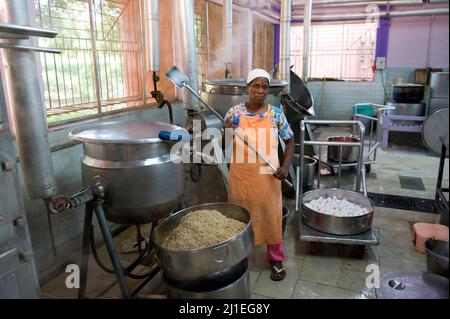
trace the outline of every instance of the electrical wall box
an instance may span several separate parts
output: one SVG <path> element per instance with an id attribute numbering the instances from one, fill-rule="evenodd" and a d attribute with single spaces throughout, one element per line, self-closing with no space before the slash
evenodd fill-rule
<path id="1" fill-rule="evenodd" d="M 386 67 L 386 57 L 377 57 L 376 62 L 376 69 L 379 70 L 384 70 Z"/>

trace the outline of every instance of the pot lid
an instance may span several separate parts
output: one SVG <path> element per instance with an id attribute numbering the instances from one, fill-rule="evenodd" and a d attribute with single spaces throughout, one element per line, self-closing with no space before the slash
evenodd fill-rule
<path id="1" fill-rule="evenodd" d="M 69 138 L 85 142 L 103 144 L 135 144 L 156 143 L 163 142 L 159 137 L 160 131 L 186 130 L 180 127 L 166 123 L 147 120 L 134 120 L 136 121 L 124 122 L 109 122 L 94 126 L 86 126 L 74 129 L 69 133 Z"/>
<path id="2" fill-rule="evenodd" d="M 449 108 L 443 108 L 437 110 L 430 115 L 425 121 L 422 127 L 422 138 L 425 146 L 435 155 L 440 156 L 442 149 L 442 143 L 439 137 L 444 137 L 449 135 Z M 447 157 L 448 155 L 448 149 L 447 151 Z"/>
<path id="3" fill-rule="evenodd" d="M 421 272 L 394 272 L 383 276 L 380 282 L 380 288 L 377 289 L 377 297 L 380 299 L 449 299 L 449 280 L 444 277 L 429 273 Z"/>

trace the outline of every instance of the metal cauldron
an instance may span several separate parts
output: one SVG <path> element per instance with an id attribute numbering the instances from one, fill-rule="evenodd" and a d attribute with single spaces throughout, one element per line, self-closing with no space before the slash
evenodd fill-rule
<path id="1" fill-rule="evenodd" d="M 214 79 L 205 81 L 202 85 L 201 97 L 208 103 L 214 107 L 223 116 L 228 112 L 230 108 L 238 104 L 248 101 L 248 95 L 246 85 L 246 81 L 243 79 Z M 276 106 L 280 106 L 281 99 L 279 95 L 287 85 L 287 81 L 273 80 L 270 83 L 269 91 L 266 98 L 266 103 Z"/>
<path id="2" fill-rule="evenodd" d="M 302 209 L 302 217 L 305 224 L 314 229 L 327 233 L 338 235 L 354 235 L 368 231 L 372 227 L 373 217 L 375 206 L 373 202 L 362 194 L 347 190 L 330 188 L 328 189 L 321 189 L 309 191 L 302 196 L 302 201 L 301 205 Z M 339 199 L 345 199 L 352 203 L 366 208 L 369 212 L 365 215 L 353 217 L 339 217 L 321 213 L 308 208 L 305 204 L 320 197 L 326 198 L 335 196 Z"/>
<path id="3" fill-rule="evenodd" d="M 193 284 L 184 282 L 175 282 L 165 276 L 165 283 L 166 285 L 168 298 L 173 299 L 250 299 L 250 277 L 248 269 L 248 262 L 246 258 L 240 263 L 233 268 L 233 271 L 229 271 L 225 275 L 208 280 L 204 280 Z"/>
<path id="4" fill-rule="evenodd" d="M 395 102 L 402 103 L 417 103 L 423 100 L 424 96 L 424 91 L 425 89 L 423 85 L 417 84 L 392 84 L 392 95 Z"/>
<path id="5" fill-rule="evenodd" d="M 427 270 L 428 272 L 447 277 L 449 277 L 449 242 L 447 241 L 435 240 L 431 238 L 425 241 L 425 247 L 427 259 Z"/>
<path id="6" fill-rule="evenodd" d="M 213 278 L 220 278 L 228 271 L 241 262 L 249 255 L 254 245 L 254 240 L 250 216 L 247 210 L 242 207 L 232 203 L 210 203 L 195 206 L 182 210 L 168 217 L 156 227 L 152 235 L 152 241 L 156 246 L 158 259 L 165 276 L 175 281 L 182 282 L 196 282 Z M 247 223 L 247 226 L 238 234 L 226 241 L 209 247 L 198 249 L 178 251 L 168 250 L 162 247 L 163 241 L 179 224 L 182 217 L 191 212 L 197 210 L 213 210 L 217 210 L 226 216 Z"/>
<path id="7" fill-rule="evenodd" d="M 327 147 L 327 155 L 328 159 L 335 162 L 339 162 L 340 155 L 339 153 L 341 147 L 342 151 L 341 157 L 342 163 L 349 163 L 356 162 L 358 159 L 359 151 L 358 147 L 352 146 L 331 146 L 331 145 Z M 359 142 L 359 138 L 354 137 L 350 136 L 332 136 L 327 138 L 329 142 Z"/>
<path id="8" fill-rule="evenodd" d="M 175 160 L 179 160 L 181 155 L 175 154 L 171 158 L 170 154 L 173 142 L 161 140 L 158 136 L 161 130 L 169 131 L 182 128 L 173 125 L 146 120 L 141 120 L 123 123 L 108 123 L 92 127 L 75 129 L 69 134 L 70 138 L 83 142 L 84 154 L 82 158 L 82 169 L 83 183 L 86 187 L 95 181 L 99 181 L 107 186 L 107 198 L 104 204 L 106 216 L 109 221 L 121 224 L 143 224 L 155 221 L 168 216 L 172 210 L 176 208 L 182 198 L 184 191 L 184 166 L 182 162 L 175 163 Z"/>

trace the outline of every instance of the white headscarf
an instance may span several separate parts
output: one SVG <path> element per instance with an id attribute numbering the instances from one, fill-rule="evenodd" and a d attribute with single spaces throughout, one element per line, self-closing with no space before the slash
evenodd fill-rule
<path id="1" fill-rule="evenodd" d="M 253 80 L 259 77 L 261 77 L 266 78 L 269 82 L 270 84 L 271 78 L 270 74 L 266 71 L 262 69 L 252 69 L 248 74 L 247 80 L 247 84 L 251 83 Z"/>

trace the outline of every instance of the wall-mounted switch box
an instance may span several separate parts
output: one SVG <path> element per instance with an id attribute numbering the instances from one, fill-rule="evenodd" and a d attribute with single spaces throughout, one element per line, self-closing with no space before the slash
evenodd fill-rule
<path id="1" fill-rule="evenodd" d="M 376 69 L 379 70 L 384 70 L 386 67 L 386 57 L 377 57 L 376 62 Z"/>

